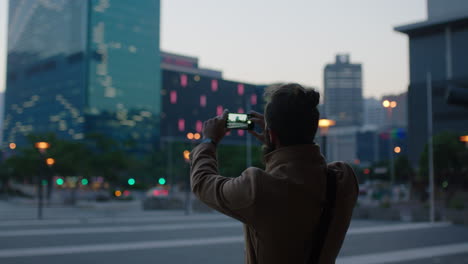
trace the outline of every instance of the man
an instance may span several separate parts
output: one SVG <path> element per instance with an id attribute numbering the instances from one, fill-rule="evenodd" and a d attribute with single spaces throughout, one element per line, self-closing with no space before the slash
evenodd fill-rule
<path id="1" fill-rule="evenodd" d="M 203 131 L 203 142 L 191 151 L 191 182 L 192 190 L 198 198 L 209 206 L 244 223 L 245 251 L 246 263 L 275 264 L 301 264 L 309 262 L 309 257 L 320 259 L 315 263 L 334 263 L 341 247 L 350 221 L 358 193 L 357 180 L 349 165 L 342 163 L 327 164 L 314 140 L 318 125 L 319 115 L 317 108 L 319 101 L 319 94 L 313 90 L 308 90 L 297 84 L 287 84 L 267 88 L 265 95 L 266 99 L 265 116 L 253 111 L 253 121 L 264 130 L 260 133 L 248 131 L 264 144 L 264 156 L 265 170 L 253 167 L 246 169 L 239 177 L 233 178 L 219 176 L 216 154 L 216 150 L 227 131 L 225 125 L 228 112 L 204 122 Z M 334 170 L 332 177 L 336 177 L 336 200 L 330 225 L 324 243 L 314 253 L 310 245 L 318 243 L 320 231 L 318 227 L 326 198 L 327 170 Z"/>

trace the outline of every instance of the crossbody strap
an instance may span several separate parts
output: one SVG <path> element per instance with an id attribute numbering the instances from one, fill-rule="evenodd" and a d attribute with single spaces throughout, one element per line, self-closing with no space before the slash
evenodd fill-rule
<path id="1" fill-rule="evenodd" d="M 313 238 L 314 243 L 313 243 L 309 252 L 309 256 L 307 260 L 306 259 L 306 264 L 317 264 L 320 258 L 321 253 L 323 249 L 325 242 L 333 217 L 333 212 L 335 207 L 336 201 L 336 192 L 337 184 L 336 173 L 331 169 L 327 168 L 326 183 L 326 200 L 322 210 L 317 229 L 316 233 L 317 237 Z"/>

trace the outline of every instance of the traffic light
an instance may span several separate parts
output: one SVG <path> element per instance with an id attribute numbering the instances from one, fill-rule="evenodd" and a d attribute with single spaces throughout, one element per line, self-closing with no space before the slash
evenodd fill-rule
<path id="1" fill-rule="evenodd" d="M 82 185 L 86 185 L 90 182 L 85 178 L 84 177 L 81 181 L 81 182 Z"/>
<path id="2" fill-rule="evenodd" d="M 158 182 L 161 186 L 162 185 L 166 184 L 166 179 L 164 178 L 159 178 Z"/>
<path id="3" fill-rule="evenodd" d="M 128 178 L 128 184 L 131 186 L 135 184 L 136 182 L 134 178 L 130 178 L 129 180 Z"/>
<path id="4" fill-rule="evenodd" d="M 57 178 L 56 180 L 56 184 L 60 186 L 64 184 L 64 180 L 61 178 Z"/>

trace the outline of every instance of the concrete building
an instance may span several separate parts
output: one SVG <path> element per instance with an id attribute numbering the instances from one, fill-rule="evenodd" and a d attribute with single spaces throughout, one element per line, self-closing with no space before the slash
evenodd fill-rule
<path id="1" fill-rule="evenodd" d="M 447 102 L 446 97 L 456 90 L 460 90 L 466 93 L 468 85 L 468 2 L 461 0 L 428 0 L 428 19 L 422 22 L 396 27 L 394 30 L 407 34 L 409 38 L 410 76 L 410 81 L 408 89 L 408 136 L 409 158 L 413 164 L 417 165 L 425 145 L 428 141 L 428 113 L 427 108 L 428 86 L 432 95 L 432 111 L 431 115 L 433 120 L 433 134 L 437 134 L 443 131 L 450 131 L 462 133 L 468 133 L 468 110 L 467 106 L 452 105 Z"/>
<path id="2" fill-rule="evenodd" d="M 386 95 L 382 96 L 380 103 L 380 107 L 385 112 L 384 117 L 384 127 L 392 127 L 407 128 L 407 113 L 408 115 L 407 109 L 408 105 L 407 104 L 407 93 L 405 92 L 397 95 Z M 381 103 L 386 100 L 392 102 L 396 102 L 396 107 L 392 108 L 384 108 Z"/>
<path id="3" fill-rule="evenodd" d="M 373 98 L 365 98 L 364 101 L 364 126 L 373 126 L 377 128 L 384 126 L 385 122 L 385 111 L 380 100 Z"/>
<path id="4" fill-rule="evenodd" d="M 358 126 L 363 124 L 363 108 L 362 85 L 362 69 L 361 64 L 352 64 L 350 61 L 350 54 L 337 54 L 335 64 L 327 64 L 324 70 L 324 96 L 325 116 L 326 118 L 335 120 L 337 126 Z"/>

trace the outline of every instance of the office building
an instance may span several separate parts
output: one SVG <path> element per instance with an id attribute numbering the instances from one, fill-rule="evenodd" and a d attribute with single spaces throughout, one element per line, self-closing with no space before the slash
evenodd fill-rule
<path id="1" fill-rule="evenodd" d="M 159 134 L 159 118 L 161 110 L 161 78 L 159 44 L 160 27 L 159 22 L 160 0 L 131 1 L 103 0 L 59 1 L 11 0 L 9 6 L 7 76 L 5 100 L 4 136 L 3 145 L 14 142 L 19 146 L 27 144 L 26 134 L 53 132 L 62 138 L 81 140 L 89 133 L 100 133 L 120 141 L 133 141 L 135 151 L 149 151 L 157 145 Z"/>
<path id="2" fill-rule="evenodd" d="M 363 108 L 362 85 L 362 69 L 361 64 L 354 64 L 350 62 L 350 54 L 337 54 L 335 64 L 327 64 L 324 70 L 324 96 L 325 116 L 326 118 L 335 120 L 337 126 L 358 126 L 363 124 Z"/>
<path id="3" fill-rule="evenodd" d="M 246 113 L 250 110 L 263 112 L 263 97 L 264 85 L 256 85 L 226 80 L 222 79 L 222 73 L 219 71 L 198 67 L 198 58 L 176 54 L 171 54 L 163 52 L 162 55 L 163 62 L 161 66 L 162 70 L 163 88 L 161 92 L 162 96 L 161 131 L 161 142 L 192 142 L 187 136 L 190 133 L 194 134 L 202 132 L 203 121 L 213 117 L 222 113 L 224 109 L 228 109 L 232 112 L 242 113 Z M 246 139 L 247 133 L 243 130 L 234 130 L 222 141 L 227 144 L 246 144 Z"/>
<path id="4" fill-rule="evenodd" d="M 373 126 L 377 128 L 379 128 L 383 126 L 385 122 L 385 112 L 381 101 L 374 98 L 366 98 L 362 101 L 364 101 L 364 120 L 363 122 L 365 126 Z"/>
<path id="5" fill-rule="evenodd" d="M 468 107 L 451 103 L 445 97 L 455 91 L 466 91 L 468 84 L 468 2 L 460 0 L 447 1 L 441 0 L 428 0 L 428 20 L 398 27 L 394 30 L 407 34 L 409 38 L 410 75 L 410 81 L 408 89 L 408 146 L 410 161 L 417 167 L 420 158 L 428 139 L 428 119 L 427 102 L 429 89 L 432 99 L 432 110 L 431 115 L 433 122 L 433 135 L 446 131 L 450 131 L 462 133 L 468 132 Z"/>

